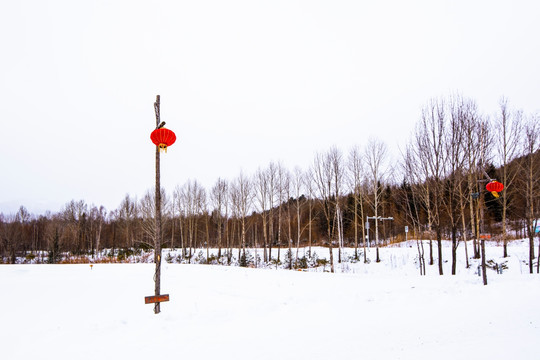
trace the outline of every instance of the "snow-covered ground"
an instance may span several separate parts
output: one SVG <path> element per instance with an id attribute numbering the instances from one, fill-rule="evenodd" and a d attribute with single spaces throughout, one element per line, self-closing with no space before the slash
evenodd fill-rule
<path id="1" fill-rule="evenodd" d="M 414 242 L 398 247 L 381 248 L 382 263 L 347 262 L 335 267 L 342 273 L 332 274 L 320 271 L 301 272 L 284 270 L 162 263 L 162 293 L 170 293 L 170 302 L 162 303 L 160 315 L 153 314 L 153 305 L 144 305 L 144 296 L 153 295 L 154 266 L 150 264 L 106 264 L 56 265 L 0 265 L 0 355 L 4 359 L 318 359 L 539 359 L 537 342 L 540 337 L 540 275 L 528 275 L 526 242 L 516 241 L 509 248 L 508 269 L 501 275 L 492 270 L 488 273 L 489 286 L 483 286 L 474 266 L 465 269 L 463 247 L 459 249 L 458 275 L 450 276 L 450 248 L 444 248 L 445 276 L 438 276 L 436 265 L 427 266 L 428 276 L 419 276 Z M 501 262 L 502 247 L 488 247 L 488 258 Z M 327 249 L 318 248 L 319 257 L 326 256 Z M 376 254 L 372 248 L 368 255 L 373 260 Z"/>

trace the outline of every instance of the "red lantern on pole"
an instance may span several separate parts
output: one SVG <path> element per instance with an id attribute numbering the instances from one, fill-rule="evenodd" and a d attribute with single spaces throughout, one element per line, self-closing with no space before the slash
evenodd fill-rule
<path id="1" fill-rule="evenodd" d="M 502 191 L 504 189 L 504 185 L 501 183 L 497 181 L 493 180 L 486 185 L 486 190 L 491 192 L 492 193 L 494 197 L 498 198 L 499 196 L 499 194 L 498 193 Z"/>
<path id="2" fill-rule="evenodd" d="M 166 151 L 168 146 L 171 146 L 176 140 L 176 136 L 174 132 L 168 129 L 162 127 L 154 130 L 151 134 L 150 138 L 155 145 L 159 147 L 160 151 Z"/>

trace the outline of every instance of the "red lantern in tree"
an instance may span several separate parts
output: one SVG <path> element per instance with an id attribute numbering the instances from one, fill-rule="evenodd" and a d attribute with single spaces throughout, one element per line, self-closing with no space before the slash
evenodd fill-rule
<path id="1" fill-rule="evenodd" d="M 499 194 L 498 193 L 502 191 L 504 189 L 504 185 L 501 183 L 497 181 L 493 180 L 486 185 L 486 190 L 490 191 L 493 195 L 494 197 L 498 198 L 499 196 Z"/>
<path id="2" fill-rule="evenodd" d="M 160 148 L 160 151 L 166 151 L 168 146 L 171 146 L 176 140 L 176 136 L 174 132 L 168 129 L 162 127 L 154 130 L 151 134 L 150 138 L 154 144 Z"/>

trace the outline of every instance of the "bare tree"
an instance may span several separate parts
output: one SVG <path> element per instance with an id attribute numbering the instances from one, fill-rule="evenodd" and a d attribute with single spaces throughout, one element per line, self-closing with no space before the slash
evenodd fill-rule
<path id="1" fill-rule="evenodd" d="M 301 207 L 303 202 L 301 198 L 302 197 L 302 193 L 304 186 L 304 175 L 302 171 L 299 167 L 295 167 L 294 171 L 293 182 L 293 186 L 296 199 L 296 219 L 297 227 L 296 248 L 295 263 L 298 267 L 298 261 L 300 242 L 302 232 L 301 229 Z"/>
<path id="2" fill-rule="evenodd" d="M 311 173 L 313 177 L 313 182 L 316 186 L 319 202 L 320 200 L 327 225 L 327 238 L 329 251 L 331 271 L 332 273 L 334 272 L 333 251 L 332 221 L 335 213 L 333 206 L 332 195 L 333 197 L 332 186 L 334 178 L 333 170 L 330 157 L 328 153 L 326 154 L 316 153 L 313 166 Z"/>
<path id="3" fill-rule="evenodd" d="M 376 252 L 376 262 L 380 262 L 379 247 L 379 236 L 378 227 L 379 209 L 381 201 L 383 188 L 382 185 L 385 179 L 386 174 L 385 171 L 385 163 L 387 156 L 387 148 L 384 142 L 371 138 L 366 145 L 364 156 L 369 176 L 368 180 L 370 185 L 370 189 L 372 192 L 372 197 L 370 201 L 375 219 L 375 230 Z"/>
<path id="4" fill-rule="evenodd" d="M 178 212 L 178 224 L 180 239 L 180 245 L 182 257 L 186 257 L 186 251 L 184 235 L 185 224 L 186 218 L 185 219 L 186 209 L 186 201 L 184 195 L 184 190 L 180 185 L 176 185 L 174 192 L 173 190 L 173 195 Z M 173 211 L 173 219 L 175 215 Z"/>
<path id="5" fill-rule="evenodd" d="M 268 172 L 259 168 L 255 174 L 254 179 L 254 186 L 256 202 L 258 206 L 261 215 L 262 221 L 263 243 L 263 256 L 264 262 L 268 262 L 267 245 L 268 241 L 267 228 L 268 217 L 269 197 Z"/>
<path id="6" fill-rule="evenodd" d="M 173 194 L 170 198 L 171 205 L 170 203 L 170 212 L 171 232 L 170 248 L 175 250 L 175 229 L 176 221 L 177 209 L 179 209 L 179 204 L 177 201 L 177 197 L 175 193 L 173 190 Z"/>
<path id="7" fill-rule="evenodd" d="M 183 209 L 186 222 L 185 227 L 189 251 L 185 256 L 187 256 L 190 262 L 193 255 L 193 249 L 197 246 L 199 219 L 200 215 L 202 215 L 201 203 L 202 193 L 204 190 L 200 184 L 196 180 L 194 181 L 189 180 L 181 189 L 181 203 L 184 202 L 181 206 Z"/>
<path id="8" fill-rule="evenodd" d="M 283 171 L 279 172 L 280 176 L 279 177 L 281 185 L 283 197 L 282 201 L 280 201 L 280 207 L 282 203 L 286 203 L 287 217 L 287 242 L 288 248 L 287 259 L 288 263 L 287 265 L 289 269 L 293 269 L 292 243 L 292 222 L 291 209 L 292 201 L 291 203 L 292 181 L 292 177 L 289 171 L 283 168 Z"/>
<path id="9" fill-rule="evenodd" d="M 523 188 L 526 202 L 525 216 L 527 233 L 529 240 L 529 268 L 531 275 L 533 272 L 533 263 L 535 259 L 534 250 L 534 238 L 540 215 L 540 178 L 538 175 L 540 172 L 540 118 L 537 116 L 532 116 L 527 119 L 524 125 L 523 157 L 521 163 L 521 172 L 520 176 L 524 184 Z"/>
<path id="10" fill-rule="evenodd" d="M 198 207 L 200 210 L 201 215 L 204 219 L 205 231 L 205 236 L 206 258 L 206 263 L 208 263 L 210 256 L 210 233 L 209 228 L 210 216 L 209 212 L 208 207 L 207 193 L 205 188 L 201 186 L 197 199 L 198 203 Z"/>
<path id="11" fill-rule="evenodd" d="M 450 224 L 452 247 L 452 264 L 451 271 L 452 275 L 456 275 L 457 254 L 457 250 L 459 243 L 457 236 L 460 216 L 463 212 L 464 208 L 460 206 L 462 184 L 465 179 L 463 175 L 465 159 L 465 152 L 463 148 L 465 135 L 463 126 L 469 118 L 474 118 L 476 114 L 476 106 L 473 101 L 465 99 L 459 95 L 451 98 L 448 104 L 448 111 L 449 115 L 448 124 L 445 141 L 445 149 L 446 153 L 444 191 L 442 202 L 448 216 Z"/>
<path id="12" fill-rule="evenodd" d="M 341 194 L 344 178 L 344 169 L 342 152 L 335 146 L 330 148 L 328 155 L 328 160 L 330 161 L 331 169 L 333 176 L 333 195 L 335 212 L 334 217 L 334 232 L 337 226 L 338 253 L 338 263 L 341 263 L 342 259 L 342 254 L 344 245 L 343 224 L 341 198 L 342 194 Z"/>
<path id="13" fill-rule="evenodd" d="M 315 189 L 314 189 L 312 169 L 308 169 L 308 171 L 304 175 L 304 181 L 305 187 L 307 191 L 308 213 L 308 257 L 312 257 L 311 247 L 312 249 L 312 234 L 313 212 L 313 206 Z"/>
<path id="14" fill-rule="evenodd" d="M 155 224 L 156 212 L 155 189 L 149 189 L 141 199 L 138 208 L 140 213 L 142 230 L 145 236 L 141 239 L 137 241 L 149 247 L 156 247 L 156 228 Z M 170 209 L 169 204 L 169 198 L 166 193 L 164 188 L 160 188 L 160 205 L 165 219 L 169 218 L 169 213 Z M 162 229 L 164 224 L 166 223 L 162 223 Z"/>
<path id="15" fill-rule="evenodd" d="M 365 218 L 364 213 L 363 199 L 364 193 L 362 184 L 365 176 L 363 165 L 363 158 L 359 148 L 356 146 L 350 150 L 348 159 L 349 177 L 349 185 L 354 197 L 354 228 L 355 250 L 355 259 L 358 259 L 358 232 L 359 224 L 361 229 L 364 260 L 364 262 L 367 262 L 367 257 L 365 237 L 365 227 L 363 219 Z"/>
<path id="16" fill-rule="evenodd" d="M 418 235 L 421 224 L 419 212 L 420 203 L 422 202 L 421 197 L 423 185 L 421 175 L 420 165 L 415 159 L 414 151 L 411 145 L 408 145 L 403 156 L 402 164 L 405 180 L 404 182 L 410 186 L 410 199 L 408 189 L 404 189 L 404 193 L 406 206 L 406 213 L 408 217 L 413 225 L 414 233 Z M 420 275 L 426 275 L 424 251 L 424 247 L 422 239 L 417 237 L 416 242 L 418 251 Z"/>
<path id="17" fill-rule="evenodd" d="M 478 167 L 485 175 L 485 167 L 490 159 L 490 154 L 489 150 L 492 140 L 489 134 L 490 127 L 488 121 L 482 121 L 478 128 L 478 154 L 479 162 Z M 480 238 L 480 233 L 484 230 L 483 217 L 484 196 L 478 196 L 476 203 L 476 212 L 475 216 L 476 220 L 475 229 L 475 235 L 476 239 Z M 483 284 L 487 285 L 486 257 L 485 252 L 485 239 L 483 236 L 480 241 L 480 251 L 483 280 Z"/>
<path id="18" fill-rule="evenodd" d="M 83 200 L 77 201 L 71 200 L 70 202 L 66 203 L 61 212 L 62 221 L 65 226 L 64 231 L 62 231 L 62 237 L 64 238 L 64 242 L 71 245 L 71 251 L 77 254 L 81 254 L 88 242 L 87 218 L 89 213 L 88 206 Z"/>
<path id="19" fill-rule="evenodd" d="M 425 185 L 423 195 L 425 207 L 429 209 L 430 222 L 427 223 L 434 225 L 435 229 L 438 248 L 438 256 L 439 274 L 443 276 L 442 241 L 441 214 L 442 202 L 442 182 L 444 174 L 444 166 L 446 154 L 444 147 L 445 121 L 445 105 L 443 100 L 431 100 L 422 110 L 422 117 L 416 128 L 415 137 L 415 146 L 417 153 L 417 157 L 422 167 Z M 430 234 L 430 265 L 433 264 L 432 248 Z M 427 229 L 431 234 L 431 228 Z"/>
<path id="20" fill-rule="evenodd" d="M 214 215 L 217 226 L 218 236 L 218 259 L 221 259 L 222 239 L 223 235 L 224 215 L 223 213 L 226 206 L 226 203 L 228 198 L 227 194 L 228 190 L 228 183 L 224 180 L 219 177 L 211 192 L 211 199 L 213 204 L 214 210 Z"/>
<path id="21" fill-rule="evenodd" d="M 509 110 L 507 99 L 503 98 L 500 101 L 500 109 L 496 121 L 495 129 L 498 135 L 495 137 L 496 141 L 497 156 L 500 167 L 500 180 L 504 186 L 504 188 L 500 195 L 502 204 L 502 226 L 503 248 L 503 256 L 508 257 L 507 243 L 508 241 L 507 230 L 507 216 L 509 196 L 509 189 L 511 189 L 518 174 L 518 167 L 509 165 L 510 161 L 516 158 L 520 149 L 520 143 L 522 131 L 522 112 Z"/>
<path id="22" fill-rule="evenodd" d="M 274 235 L 274 210 L 276 198 L 278 191 L 277 171 L 277 167 L 275 163 L 271 162 L 266 170 L 267 174 L 267 179 L 269 203 L 269 246 L 268 261 L 272 262 L 272 246 L 275 240 Z M 279 259 L 279 251 L 278 253 L 278 261 Z"/>
<path id="23" fill-rule="evenodd" d="M 100 206 L 99 209 L 95 206 L 93 206 L 91 210 L 91 218 L 95 220 L 96 224 L 95 241 L 95 252 L 99 254 L 99 250 L 100 246 L 103 223 L 105 222 L 105 218 L 107 213 L 104 207 L 105 206 Z"/>
<path id="24" fill-rule="evenodd" d="M 118 216 L 121 221 L 120 226 L 124 235 L 125 244 L 130 247 L 134 247 L 134 240 L 133 231 L 138 210 L 137 207 L 137 199 L 131 199 L 127 193 L 120 205 L 118 209 Z"/>
<path id="25" fill-rule="evenodd" d="M 282 207 L 284 200 L 286 196 L 286 190 L 289 184 L 289 176 L 288 172 L 281 163 L 278 163 L 276 167 L 276 175 L 277 175 L 275 183 L 275 193 L 277 197 L 278 205 L 277 226 L 278 224 L 277 237 L 277 264 L 280 260 L 282 229 Z"/>
<path id="26" fill-rule="evenodd" d="M 20 230 L 20 217 L 12 214 L 4 216 L 3 214 L 0 214 L 0 240 L 2 244 L 3 250 L 2 258 L 2 262 L 4 262 L 4 258 L 8 258 L 8 262 L 11 264 L 16 264 L 16 259 L 17 243 L 19 242 L 21 233 Z"/>
<path id="27" fill-rule="evenodd" d="M 478 217 L 478 211 L 483 200 L 481 198 L 481 188 L 478 180 L 482 177 L 478 164 L 481 163 L 486 156 L 487 143 L 489 139 L 487 136 L 488 122 L 479 116 L 466 118 L 463 124 L 464 132 L 465 136 L 464 141 L 465 163 L 467 182 L 467 193 L 462 195 L 460 205 L 466 207 L 467 202 L 469 206 L 470 229 L 473 236 L 473 256 L 476 260 L 480 258 L 479 233 L 479 222 L 476 221 Z M 467 228 L 464 209 L 461 216 L 462 220 L 462 228 L 463 236 L 467 235 Z M 466 253 L 468 252 L 466 237 L 464 240 Z M 468 255 L 467 257 L 467 265 L 468 263 Z"/>
<path id="28" fill-rule="evenodd" d="M 468 245 L 467 244 L 469 230 L 473 235 L 473 246 L 475 258 L 480 257 L 478 241 L 475 230 L 474 219 L 474 205 L 473 200 L 479 198 L 480 193 L 478 188 L 479 184 L 477 180 L 479 175 L 478 172 L 477 164 L 482 154 L 480 150 L 484 146 L 479 142 L 486 139 L 483 130 L 486 125 L 478 114 L 475 106 L 466 112 L 467 116 L 460 117 L 460 125 L 462 132 L 461 136 L 463 156 L 463 168 L 459 175 L 460 186 L 456 186 L 458 201 L 459 215 L 461 223 L 461 237 L 464 244 L 466 267 L 467 269 L 469 266 Z M 466 214 L 467 206 L 469 209 L 469 224 L 467 224 L 467 218 Z"/>
<path id="29" fill-rule="evenodd" d="M 240 219 L 241 229 L 241 247 L 245 257 L 246 239 L 246 232 L 247 228 L 246 224 L 246 220 L 252 205 L 252 184 L 250 180 L 241 172 L 238 178 L 235 179 L 232 185 L 233 205 Z"/>
<path id="30" fill-rule="evenodd" d="M 141 218 L 141 225 L 144 235 L 142 239 L 143 244 L 149 247 L 153 247 L 155 239 L 155 195 L 152 189 L 147 191 L 140 200 L 138 206 Z"/>

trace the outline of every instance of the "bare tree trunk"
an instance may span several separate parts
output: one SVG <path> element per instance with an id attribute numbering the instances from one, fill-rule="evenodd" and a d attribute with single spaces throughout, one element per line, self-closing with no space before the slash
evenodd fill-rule
<path id="1" fill-rule="evenodd" d="M 527 228 L 527 235 L 529 239 L 529 268 L 531 275 L 533 272 L 533 263 L 535 258 L 534 251 L 534 239 L 536 230 L 537 220 L 540 215 L 534 205 L 539 204 L 538 194 L 540 191 L 540 181 L 538 174 L 540 171 L 540 148 L 539 144 L 540 132 L 540 117 L 532 117 L 525 123 L 524 130 L 525 130 L 523 148 L 524 157 L 522 161 L 521 171 L 523 180 L 525 183 L 525 191 L 524 193 L 526 202 L 525 217 Z"/>
<path id="2" fill-rule="evenodd" d="M 278 223 L 277 242 L 277 263 L 281 262 L 280 261 L 281 240 L 281 227 L 282 223 L 281 218 L 281 207 L 282 209 L 281 202 L 281 197 L 280 199 L 280 203 L 278 207 L 278 217 L 277 221 Z"/>
<path id="3" fill-rule="evenodd" d="M 174 211 L 173 209 L 173 213 L 171 217 L 171 241 L 170 248 L 174 250 L 174 241 L 175 223 Z"/>
<path id="4" fill-rule="evenodd" d="M 310 196 L 309 203 L 309 222 L 308 227 L 309 225 L 308 236 L 308 240 L 309 244 L 308 253 L 309 257 L 311 257 L 312 239 L 312 200 Z"/>
<path id="5" fill-rule="evenodd" d="M 254 256 L 255 268 L 259 267 L 258 266 L 257 253 L 258 244 L 257 246 L 257 223 L 255 223 L 254 226 L 253 236 L 254 238 Z"/>
<path id="6" fill-rule="evenodd" d="M 486 285 L 488 284 L 487 280 L 486 265 L 485 245 L 485 239 L 482 239 L 481 242 L 481 248 L 482 266 L 483 284 Z"/>
<path id="7" fill-rule="evenodd" d="M 266 264 L 268 262 L 268 258 L 267 249 L 268 245 L 267 226 L 267 221 L 266 216 L 268 215 L 264 215 L 262 216 L 263 220 L 262 222 L 263 234 L 263 259 Z"/>
<path id="8" fill-rule="evenodd" d="M 268 226 L 269 234 L 268 255 L 268 261 L 271 262 L 272 260 L 272 255 L 271 257 L 272 251 L 272 247 L 274 239 L 274 227 L 273 216 L 274 218 L 273 209 L 273 203 L 272 199 L 270 203 L 269 218 L 269 222 Z"/>
<path id="9" fill-rule="evenodd" d="M 297 192 L 296 200 L 297 220 L 297 237 L 296 248 L 296 252 L 295 261 L 297 267 L 298 265 L 298 261 L 300 242 L 301 233 L 300 220 L 300 203 L 298 191 Z"/>
<path id="10" fill-rule="evenodd" d="M 102 220 L 100 219 L 96 235 L 96 252 L 98 255 L 99 257 L 99 251 L 101 236 L 102 224 Z"/>
<path id="11" fill-rule="evenodd" d="M 443 268 L 442 249 L 442 243 L 441 230 L 439 225 L 437 228 L 436 236 L 437 234 L 438 259 L 439 273 L 439 275 L 443 275 Z"/>
<path id="12" fill-rule="evenodd" d="M 458 241 L 455 227 L 453 225 L 452 232 L 452 270 L 451 268 L 452 275 L 456 275 L 457 252 L 458 245 Z"/>
<path id="13" fill-rule="evenodd" d="M 464 210 L 464 206 L 462 206 L 461 214 L 462 224 L 462 236 L 464 244 L 466 263 L 466 268 L 469 268 L 470 266 L 468 258 L 468 254 L 467 235 L 467 231 L 465 217 Z"/>
<path id="14" fill-rule="evenodd" d="M 328 225 L 328 232 L 329 246 L 328 244 L 329 249 L 329 253 L 331 269 L 331 273 L 334 273 L 334 268 L 333 253 L 332 238 L 331 234 L 330 225 Z"/>
<path id="15" fill-rule="evenodd" d="M 210 254 L 209 250 L 210 248 L 210 244 L 209 225 L 209 216 L 210 215 L 206 214 L 206 235 L 207 253 L 206 261 L 207 265 L 209 262 Z"/>
<path id="16" fill-rule="evenodd" d="M 480 258 L 479 246 L 478 241 L 479 232 L 478 219 L 478 202 L 480 201 L 479 198 L 477 202 L 476 213 L 474 212 L 474 208 L 473 201 L 470 202 L 470 210 L 471 226 L 473 229 L 473 256 L 476 260 Z"/>
<path id="17" fill-rule="evenodd" d="M 182 217 L 180 214 L 179 221 L 180 238 L 181 242 L 181 249 L 182 258 L 184 258 L 186 254 L 186 251 L 184 237 L 184 227 Z"/>
<path id="18" fill-rule="evenodd" d="M 358 200 L 356 195 L 355 193 L 354 204 L 354 228 L 355 248 L 355 254 L 354 256 L 355 260 L 358 260 Z"/>
<path id="19" fill-rule="evenodd" d="M 537 274 L 540 273 L 540 233 L 538 236 L 538 250 L 537 267 Z"/>
<path id="20" fill-rule="evenodd" d="M 232 257 L 232 245 L 233 239 L 230 238 L 233 237 L 234 233 L 234 221 L 231 219 L 232 224 L 231 229 L 229 234 L 229 227 L 228 225 L 229 221 L 227 218 L 227 230 L 226 232 L 228 253 L 227 256 L 228 265 L 232 264 L 231 263 Z"/>
<path id="21" fill-rule="evenodd" d="M 424 254 L 424 250 L 423 246 L 422 241 L 417 239 L 417 246 L 419 257 L 419 263 L 420 275 L 425 275 L 425 271 Z"/>
<path id="22" fill-rule="evenodd" d="M 429 231 L 429 246 L 430 260 L 429 265 L 434 265 L 433 248 L 432 233 L 433 232 Z"/>

